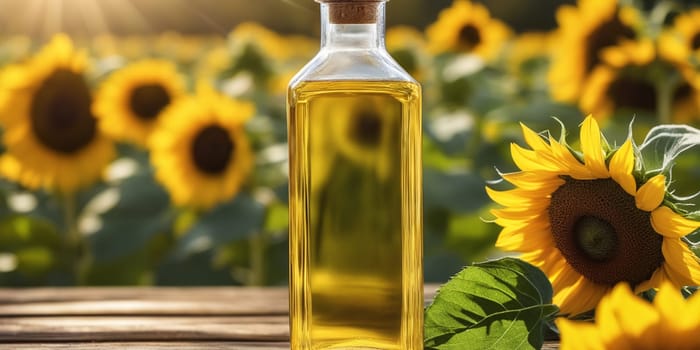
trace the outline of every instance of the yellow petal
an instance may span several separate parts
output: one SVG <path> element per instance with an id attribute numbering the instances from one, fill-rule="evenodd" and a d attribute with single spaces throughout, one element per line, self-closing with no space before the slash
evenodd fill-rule
<path id="1" fill-rule="evenodd" d="M 636 207 L 642 210 L 651 212 L 660 206 L 665 196 L 665 175 L 660 174 L 653 177 L 640 187 L 635 197 Z"/>
<path id="2" fill-rule="evenodd" d="M 605 308 L 601 307 L 598 316 L 600 316 L 600 327 L 604 329 L 609 326 L 609 322 L 615 322 L 625 336 L 625 338 L 630 338 L 635 344 L 643 344 L 654 340 L 653 332 L 654 326 L 659 324 L 660 320 L 660 316 L 651 304 L 633 294 L 626 283 L 620 283 L 614 287 Z"/>
<path id="3" fill-rule="evenodd" d="M 533 150 L 538 151 L 549 151 L 549 146 L 541 136 L 530 129 L 521 122 L 521 128 L 526 142 Z"/>
<path id="4" fill-rule="evenodd" d="M 548 269 L 548 275 L 554 290 L 560 290 L 572 285 L 581 278 L 581 274 L 575 270 L 571 268 L 562 256 L 559 261 L 550 262 L 551 268 Z"/>
<path id="5" fill-rule="evenodd" d="M 655 297 L 653 302 L 656 308 L 663 318 L 663 322 L 667 328 L 671 328 L 676 332 L 689 330 L 696 325 L 697 314 L 692 314 L 688 313 L 686 302 L 680 292 L 679 288 L 666 281 L 659 289 Z"/>
<path id="6" fill-rule="evenodd" d="M 535 190 L 545 188 L 550 189 L 551 192 L 566 182 L 556 174 L 548 173 L 544 172 L 540 173 L 536 172 L 517 172 L 513 173 L 502 174 L 502 178 L 521 189 L 530 190 Z"/>
<path id="7" fill-rule="evenodd" d="M 509 227 L 503 229 L 499 235 L 495 245 L 498 248 L 507 251 L 531 251 L 539 249 L 551 249 L 555 246 L 551 235 L 544 229 L 536 229 L 537 223 L 520 229 L 512 229 Z"/>
<path id="8" fill-rule="evenodd" d="M 524 171 L 534 171 L 557 172 L 561 172 L 562 168 L 557 163 L 545 158 L 541 155 L 534 151 L 524 149 L 516 144 L 512 143 L 511 146 L 511 153 L 514 162 L 518 168 Z"/>
<path id="9" fill-rule="evenodd" d="M 634 157 L 631 139 L 628 139 L 615 153 L 612 157 L 610 162 L 609 169 L 611 177 L 630 195 L 635 196 L 636 194 L 636 183 L 632 173 L 634 166 Z"/>
<path id="10" fill-rule="evenodd" d="M 597 284 L 590 281 L 581 275 L 573 284 L 554 291 L 553 300 L 555 304 L 559 305 L 562 313 L 567 314 L 576 315 L 594 309 L 600 300 L 605 294 L 608 288 Z"/>
<path id="11" fill-rule="evenodd" d="M 661 206 L 651 212 L 651 224 L 655 231 L 664 236 L 670 238 L 679 238 L 688 235 L 700 227 L 700 222 L 688 219 L 674 212 L 671 208 L 665 206 Z"/>
<path id="12" fill-rule="evenodd" d="M 687 303 L 685 311 L 688 315 L 696 315 L 694 316 L 700 315 L 700 293 L 695 293 L 687 299 Z M 695 329 L 700 328 L 700 317 L 695 317 L 695 322 L 696 324 Z"/>
<path id="13" fill-rule="evenodd" d="M 662 251 L 665 261 L 663 267 L 670 281 L 676 286 L 700 285 L 700 263 L 695 255 L 688 247 L 685 243 L 678 239 L 664 238 L 662 245 Z"/>
<path id="14" fill-rule="evenodd" d="M 669 280 L 669 278 L 664 268 L 662 267 L 657 269 L 653 272 L 651 277 L 647 280 L 640 283 L 635 286 L 634 293 L 640 293 L 653 288 L 658 288 L 664 281 Z"/>
<path id="15" fill-rule="evenodd" d="M 590 115 L 585 118 L 580 131 L 580 139 L 582 150 L 584 154 L 584 163 L 590 168 L 594 175 L 600 178 L 607 178 L 609 174 L 605 164 L 604 151 L 602 148 L 601 137 L 601 133 L 597 121 Z"/>
<path id="16" fill-rule="evenodd" d="M 507 207 L 521 207 L 535 205 L 544 201 L 548 201 L 547 196 L 552 193 L 545 190 L 528 191 L 517 189 L 502 191 L 496 191 L 486 186 L 486 191 L 489 197 L 497 203 Z"/>
<path id="17" fill-rule="evenodd" d="M 576 159 L 569 149 L 555 140 L 550 135 L 550 148 L 554 157 L 567 166 L 569 175 L 574 178 L 581 180 L 594 179 L 596 178 L 586 166 Z"/>
<path id="18" fill-rule="evenodd" d="M 602 350 L 606 349 L 600 338 L 597 327 L 589 322 L 573 321 L 563 318 L 557 318 L 555 322 L 560 332 L 561 340 L 560 345 L 560 349 L 565 350 Z"/>
<path id="19" fill-rule="evenodd" d="M 510 208 L 500 209 L 491 209 L 490 213 L 499 218 L 516 221 L 520 220 L 523 221 L 527 221 L 540 218 L 544 215 L 544 210 L 534 210 L 528 207 L 524 208 L 514 208 Z M 547 207 L 545 206 L 543 209 Z"/>

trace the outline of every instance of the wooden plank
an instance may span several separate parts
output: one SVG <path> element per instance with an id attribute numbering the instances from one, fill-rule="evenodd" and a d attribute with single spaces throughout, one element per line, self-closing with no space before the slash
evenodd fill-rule
<path id="1" fill-rule="evenodd" d="M 118 349 L 119 350 L 126 348 L 144 350 L 160 350 L 167 349 L 190 350 L 199 350 L 203 349 L 214 350 L 247 350 L 270 349 L 276 350 L 281 349 L 289 349 L 289 343 L 285 342 L 268 342 L 264 343 L 260 342 L 210 342 L 202 341 L 200 342 L 116 342 L 80 343 L 78 342 L 60 343 L 22 343 L 0 344 L 0 350 L 30 350 L 43 349 L 66 350 L 91 350 L 95 349 L 106 350 Z M 548 342 L 543 345 L 542 350 L 555 350 L 559 349 L 559 344 L 555 342 Z"/>
<path id="2" fill-rule="evenodd" d="M 79 301 L 104 300 L 198 300 L 209 301 L 213 299 L 252 298 L 287 298 L 287 287 L 53 287 L 43 287 L 39 288 L 0 288 L 0 304 L 10 304 L 34 302 Z M 425 298 L 432 298 L 439 285 L 430 284 L 425 286 Z"/>
<path id="3" fill-rule="evenodd" d="M 39 342 L 24 343 L 0 344 L 0 350 L 30 350 L 43 349 L 66 350 L 91 350 L 95 349 L 106 350 L 120 350 L 124 349 L 155 350 L 173 349 L 184 350 L 200 350 L 204 349 L 211 350 L 248 350 L 271 349 L 275 350 L 282 349 L 289 349 L 289 342 L 230 342 L 212 341 L 186 342 L 174 341 L 172 342 L 92 342 L 88 343 L 82 342 L 37 343 Z"/>
<path id="4" fill-rule="evenodd" d="M 288 313 L 288 299 L 287 288 L 254 288 L 232 287 L 197 288 L 138 288 L 47 288 L 25 289 L 0 289 L 0 316 L 45 315 L 201 315 L 283 315 Z"/>
<path id="5" fill-rule="evenodd" d="M 0 289 L 0 316 L 48 316 L 52 315 L 71 316 L 96 316 L 117 315 L 140 316 L 177 315 L 286 315 L 288 311 L 288 296 L 286 287 L 262 288 L 238 287 L 179 288 L 167 287 L 123 287 L 121 288 L 54 288 Z M 427 285 L 425 293 L 426 304 L 433 299 L 437 285 Z"/>
<path id="6" fill-rule="evenodd" d="M 265 299 L 261 298 L 239 299 L 219 299 L 203 301 L 131 300 L 77 301 L 25 303 L 0 305 L 0 316 L 45 316 L 56 315 L 73 316 L 126 315 L 137 316 L 160 315 L 258 315 L 286 315 L 288 311 L 288 301 L 285 295 L 285 298 Z"/>
<path id="7" fill-rule="evenodd" d="M 115 300 L 158 300 L 179 301 L 183 300 L 198 301 L 210 301 L 214 299 L 259 298 L 287 298 L 287 287 L 279 287 L 260 288 L 252 287 L 74 287 L 66 287 L 64 288 L 0 288 L 0 304 L 36 302 Z"/>
<path id="8" fill-rule="evenodd" d="M 10 342 L 103 341 L 169 341 L 222 340 L 271 341 L 289 341 L 288 316 L 247 316 L 227 317 L 211 316 L 193 317 L 143 317 L 131 316 L 109 317 L 98 316 L 88 317 L 76 317 L 66 316 L 44 317 L 0 317 L 0 342 Z"/>

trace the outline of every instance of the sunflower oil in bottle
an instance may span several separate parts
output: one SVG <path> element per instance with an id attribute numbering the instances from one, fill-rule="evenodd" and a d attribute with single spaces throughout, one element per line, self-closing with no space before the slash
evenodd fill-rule
<path id="1" fill-rule="evenodd" d="M 422 349 L 423 338 L 421 124 L 421 88 L 386 52 L 383 45 L 383 28 L 384 0 L 320 0 L 322 11 L 322 43 L 320 52 L 290 83 L 288 95 L 288 124 L 290 163 L 290 327 L 291 349 Z"/>

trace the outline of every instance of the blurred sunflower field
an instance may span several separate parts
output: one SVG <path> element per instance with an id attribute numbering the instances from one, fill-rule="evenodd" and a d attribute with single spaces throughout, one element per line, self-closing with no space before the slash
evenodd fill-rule
<path id="1" fill-rule="evenodd" d="M 287 207 L 287 160 L 285 96 L 288 81 L 318 51 L 318 32 L 291 33 L 274 30 L 260 22 L 243 21 L 225 34 L 187 34 L 175 32 L 137 35 L 77 35 L 57 33 L 43 39 L 22 35 L 0 36 L 0 286 L 65 285 L 286 285 L 288 272 Z M 554 28 L 538 31 L 516 28 L 490 11 L 500 2 L 453 0 L 422 25 L 388 25 L 386 32 L 387 51 L 423 85 L 424 247 L 425 282 L 443 282 L 467 264 L 507 254 L 495 247 L 504 218 L 491 212 L 499 206 L 490 199 L 485 187 L 503 190 L 509 187 L 496 179 L 516 170 L 511 145 L 525 143 L 521 123 L 533 130 L 576 130 L 590 114 L 604 131 L 610 145 L 622 145 L 631 133 L 639 143 L 650 129 L 661 124 L 699 126 L 700 117 L 700 5 L 689 1 L 578 0 L 557 5 L 552 14 Z M 689 203 L 700 204 L 693 194 L 700 190 L 700 155 L 696 149 L 677 157 L 668 191 Z M 566 136 L 572 146 L 579 146 L 577 131 Z M 400 8 L 402 0 L 390 1 L 387 12 Z"/>

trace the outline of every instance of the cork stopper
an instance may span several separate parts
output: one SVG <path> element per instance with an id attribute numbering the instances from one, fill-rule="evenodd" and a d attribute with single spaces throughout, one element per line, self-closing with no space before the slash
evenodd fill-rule
<path id="1" fill-rule="evenodd" d="M 387 0 L 316 0 L 317 2 L 329 4 L 329 12 L 330 22 L 334 24 L 369 24 L 377 22 L 377 8 L 379 4 Z"/>

